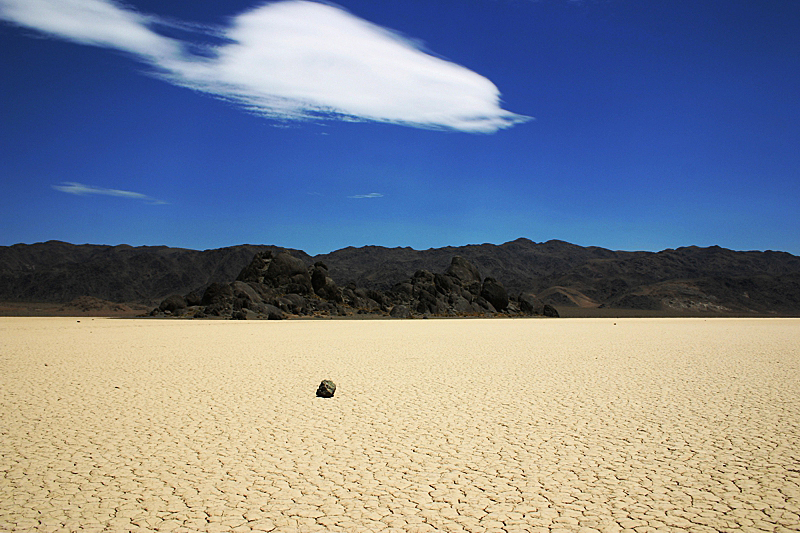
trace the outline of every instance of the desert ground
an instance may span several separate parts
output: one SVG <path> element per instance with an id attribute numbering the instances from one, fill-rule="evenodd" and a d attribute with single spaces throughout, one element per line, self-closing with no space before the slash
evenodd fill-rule
<path id="1" fill-rule="evenodd" d="M 229 321 L 6 317 L 0 321 L 0 531 L 504 531 L 800 531 L 800 319 L 573 319 Z M 332 379 L 338 387 L 332 399 L 316 398 L 314 393 L 321 379 Z"/>

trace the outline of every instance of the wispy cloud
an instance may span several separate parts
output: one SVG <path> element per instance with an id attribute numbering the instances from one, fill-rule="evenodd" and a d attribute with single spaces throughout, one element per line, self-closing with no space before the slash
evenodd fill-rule
<path id="1" fill-rule="evenodd" d="M 60 185 L 51 186 L 56 190 L 67 193 L 81 196 L 86 195 L 102 195 L 120 197 L 141 200 L 153 205 L 164 205 L 168 203 L 140 193 L 129 191 L 96 187 L 75 182 L 64 182 Z"/>
<path id="2" fill-rule="evenodd" d="M 358 199 L 365 198 L 379 198 L 384 196 L 383 194 L 375 192 L 371 193 L 348 196 L 348 198 Z"/>
<path id="3" fill-rule="evenodd" d="M 61 38 L 85 44 L 114 48 L 132 53 L 150 61 L 156 62 L 180 55 L 181 44 L 154 32 L 148 26 L 152 19 L 133 11 L 121 7 L 111 0 L 0 0 L 0 18 Z"/>
<path id="4" fill-rule="evenodd" d="M 335 118 L 344 120 L 385 122 L 427 128 L 489 133 L 526 121 L 527 117 L 501 109 L 499 90 L 490 80 L 464 67 L 426 53 L 417 43 L 332 5 L 303 0 L 290 0 L 262 5 L 234 17 L 228 27 L 211 30 L 187 23 L 168 21 L 141 14 L 109 0 L 0 0 L 0 18 L 67 40 L 126 51 L 156 68 L 160 76 L 171 82 L 236 102 L 250 111 L 277 120 L 313 120 Z M 195 42 L 165 37 L 156 31 L 159 25 L 181 26 L 206 33 Z M 200 44 L 212 34 L 218 44 Z"/>

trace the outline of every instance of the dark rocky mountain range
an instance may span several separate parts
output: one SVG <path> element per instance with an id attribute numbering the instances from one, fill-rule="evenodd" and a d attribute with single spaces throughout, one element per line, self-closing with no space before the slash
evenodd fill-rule
<path id="1" fill-rule="evenodd" d="M 280 249 L 274 246 L 244 245 L 203 251 L 157 246 L 134 247 L 126 245 L 111 246 L 99 245 L 76 245 L 58 241 L 49 241 L 30 245 L 22 244 L 0 248 L 0 301 L 67 303 L 84 295 L 118 303 L 134 302 L 151 305 L 174 292 L 186 292 L 203 288 L 213 282 L 223 282 L 233 280 L 259 251 Z M 292 250 L 293 254 L 307 261 L 312 259 L 303 252 Z"/>
<path id="2" fill-rule="evenodd" d="M 613 251 L 596 247 L 583 247 L 560 241 L 537 243 L 524 238 L 500 245 L 485 244 L 424 250 L 370 246 L 344 249 L 313 257 L 299 250 L 287 250 L 309 267 L 319 260 L 327 266 L 329 276 L 341 288 L 351 284 L 366 290 L 389 291 L 398 283 L 410 280 L 419 269 L 443 274 L 457 255 L 475 266 L 482 275 L 499 280 L 513 299 L 523 292 L 534 293 L 541 301 L 562 309 L 634 309 L 665 313 L 712 314 L 800 315 L 800 257 L 784 252 L 734 251 L 718 247 L 701 248 L 693 246 L 656 252 Z M 69 302 L 83 295 L 119 303 L 145 303 L 154 306 L 170 294 L 202 293 L 212 282 L 227 283 L 235 280 L 258 252 L 282 250 L 273 246 L 243 245 L 203 251 L 161 247 L 78 245 L 52 241 L 44 243 L 0 247 L 0 302 Z"/>
<path id="3" fill-rule="evenodd" d="M 462 256 L 477 266 L 483 274 L 502 280 L 510 294 L 532 292 L 544 301 L 558 307 L 638 309 L 655 311 L 776 314 L 800 315 L 800 257 L 784 252 L 734 251 L 715 246 L 706 248 L 693 246 L 654 252 L 613 251 L 596 247 L 583 247 L 556 240 L 538 243 L 522 238 L 500 245 L 484 244 L 419 251 L 408 248 L 347 248 L 314 258 L 329 264 L 331 276 L 343 283 L 351 281 L 368 288 L 387 289 L 397 274 L 412 272 L 420 267 L 435 271 L 445 268 L 454 253 Z M 381 272 L 391 272 L 392 276 L 382 276 Z"/>

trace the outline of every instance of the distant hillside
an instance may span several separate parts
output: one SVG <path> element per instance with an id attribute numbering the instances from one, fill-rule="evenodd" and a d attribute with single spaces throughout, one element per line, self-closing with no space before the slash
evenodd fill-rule
<path id="1" fill-rule="evenodd" d="M 578 246 L 560 241 L 537 243 L 524 238 L 500 245 L 487 244 L 422 250 L 408 248 L 352 247 L 313 257 L 297 249 L 289 251 L 308 265 L 321 260 L 328 266 L 330 276 L 342 287 L 352 282 L 361 287 L 388 291 L 395 283 L 409 278 L 416 270 L 445 271 L 454 255 L 461 255 L 477 266 L 482 276 L 492 276 L 503 283 L 511 296 L 530 291 L 555 307 L 614 308 L 695 313 L 800 315 L 800 257 L 784 252 L 733 251 L 718 247 L 700 248 L 694 246 L 658 252 L 630 252 Z M 0 301 L 67 303 L 82 295 L 115 302 L 154 303 L 173 293 L 185 294 L 215 282 L 233 281 L 258 251 L 280 249 L 273 246 L 244 245 L 205 251 L 158 247 L 76 245 L 52 241 L 45 243 L 0 247 Z"/>
<path id="2" fill-rule="evenodd" d="M 613 251 L 596 247 L 583 247 L 556 240 L 540 243 L 521 238 L 501 245 L 484 244 L 417 251 L 409 248 L 353 247 L 314 257 L 328 265 L 332 277 L 342 284 L 352 281 L 367 288 L 388 289 L 395 281 L 420 269 L 439 271 L 446 267 L 452 255 L 461 255 L 476 265 L 484 276 L 491 276 L 503 282 L 511 295 L 531 290 L 544 301 L 560 307 L 605 307 L 629 309 L 727 313 L 800 314 L 800 257 L 784 252 L 734 251 L 715 246 L 707 248 L 693 246 L 656 252 Z"/>
<path id="3" fill-rule="evenodd" d="M 526 291 L 539 292 L 549 285 L 551 279 L 593 259 L 618 258 L 630 252 L 617 252 L 595 247 L 583 247 L 556 240 L 540 243 L 521 238 L 501 245 L 486 244 L 418 250 L 407 248 L 387 248 L 372 246 L 357 248 L 349 247 L 327 254 L 317 256 L 313 259 L 327 263 L 332 277 L 342 284 L 352 281 L 359 286 L 377 289 L 388 289 L 391 285 L 421 269 L 437 272 L 444 270 L 454 255 L 460 255 L 476 265 L 483 276 L 490 276 L 503 281 L 510 293 Z"/>
<path id="4" fill-rule="evenodd" d="M 30 245 L 20 244 L 8 247 L 0 247 L 0 301 L 68 303 L 80 296 L 88 296 L 114 302 L 131 302 L 153 304 L 173 292 L 183 293 L 202 288 L 215 281 L 220 282 L 234 280 L 243 267 L 249 263 L 257 252 L 278 249 L 272 246 L 245 245 L 202 251 L 156 246 L 133 247 L 126 245 L 111 246 L 95 245 L 75 245 L 58 241 L 49 241 Z M 292 251 L 300 258 L 311 260 L 304 252 Z"/>

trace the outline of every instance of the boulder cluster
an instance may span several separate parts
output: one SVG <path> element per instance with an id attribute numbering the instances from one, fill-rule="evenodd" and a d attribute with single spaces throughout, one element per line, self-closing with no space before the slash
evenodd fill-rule
<path id="1" fill-rule="evenodd" d="M 239 319 L 279 319 L 301 316 L 335 316 L 368 315 L 402 318 L 418 318 L 432 316 L 559 316 L 554 308 L 543 303 L 529 292 L 510 298 L 501 282 L 491 277 L 481 278 L 478 269 L 463 257 L 456 256 L 444 273 L 436 274 L 420 269 L 409 280 L 395 284 L 388 292 L 361 288 L 352 283 L 343 287 L 336 285 L 324 263 L 318 262 L 309 267 L 301 260 L 285 252 L 266 251 L 257 254 L 249 265 L 243 269 L 235 281 L 228 283 L 211 283 L 201 295 L 194 292 L 184 296 L 175 294 L 168 297 L 149 314 L 153 316 L 216 317 Z"/>

